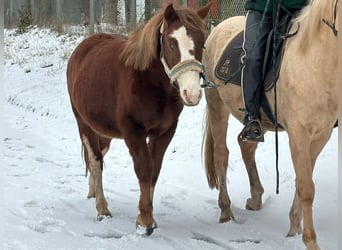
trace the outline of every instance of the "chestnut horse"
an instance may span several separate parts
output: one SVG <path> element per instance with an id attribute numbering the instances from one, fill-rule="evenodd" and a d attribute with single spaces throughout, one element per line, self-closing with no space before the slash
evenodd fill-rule
<path id="1" fill-rule="evenodd" d="M 86 169 L 90 172 L 88 198 L 95 197 L 98 219 L 111 215 L 104 195 L 102 183 L 103 159 L 110 146 L 111 139 L 119 138 L 124 140 L 133 159 L 134 168 L 140 187 L 139 214 L 136 221 L 137 232 L 150 235 L 156 226 L 153 214 L 153 193 L 160 171 L 164 154 L 176 130 L 178 119 L 184 105 L 192 106 L 198 104 L 202 95 L 201 83 L 200 78 L 203 73 L 202 57 L 203 47 L 205 40 L 205 30 L 204 19 L 208 14 L 211 3 L 195 11 L 178 6 L 169 5 L 159 11 L 143 26 L 134 31 L 127 36 L 116 34 L 98 34 L 91 36 L 80 43 L 71 56 L 67 68 L 67 80 L 72 109 L 77 122 L 86 164 Z"/>
<path id="2" fill-rule="evenodd" d="M 307 249 L 319 249 L 313 222 L 312 205 L 314 198 L 315 188 L 312 176 L 316 159 L 324 146 L 330 138 L 334 125 L 337 120 L 337 64 L 338 60 L 337 45 L 337 0 L 315 0 L 305 7 L 294 20 L 290 33 L 294 33 L 299 26 L 298 34 L 288 38 L 285 45 L 285 50 L 277 84 L 278 122 L 288 134 L 292 159 L 296 176 L 296 187 L 293 203 L 289 214 L 290 220 L 290 229 L 287 236 L 304 233 L 302 237 Z M 229 152 L 226 143 L 226 138 L 228 125 L 227 121 L 230 113 L 242 123 L 244 113 L 239 110 L 244 107 L 241 88 L 229 83 L 225 84 L 215 76 L 215 68 L 224 49 L 234 36 L 243 30 L 245 25 L 245 17 L 240 16 L 227 19 L 214 28 L 207 40 L 205 45 L 206 49 L 203 55 L 203 61 L 208 79 L 216 85 L 212 88 L 204 90 L 207 104 L 204 139 L 204 160 L 209 187 L 219 189 L 218 203 L 221 210 L 220 222 L 227 222 L 233 218 L 230 201 L 226 185 L 226 176 Z M 255 210 L 261 209 L 263 189 L 259 178 L 255 160 L 255 153 L 258 143 L 244 142 L 238 139 L 243 160 L 249 177 L 251 197 L 246 201 L 246 209 Z M 263 130 L 274 130 L 274 126 L 262 111 Z M 274 102 L 274 91 L 267 91 L 267 98 L 273 110 Z M 301 226 L 303 216 L 303 232 Z"/>

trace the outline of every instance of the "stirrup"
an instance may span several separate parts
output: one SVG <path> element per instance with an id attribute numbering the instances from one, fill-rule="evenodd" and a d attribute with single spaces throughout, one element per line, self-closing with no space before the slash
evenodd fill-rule
<path id="1" fill-rule="evenodd" d="M 242 141 L 259 142 L 264 142 L 264 138 L 261 124 L 260 120 L 256 119 L 249 119 L 248 122 L 241 132 L 240 131 L 239 137 Z"/>

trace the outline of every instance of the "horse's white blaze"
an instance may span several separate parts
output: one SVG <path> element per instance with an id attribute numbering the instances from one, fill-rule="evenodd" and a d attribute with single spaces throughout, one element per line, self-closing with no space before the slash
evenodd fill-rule
<path id="1" fill-rule="evenodd" d="M 199 102 L 202 95 L 202 91 L 200 85 L 200 77 L 198 72 L 194 71 L 187 71 L 179 76 L 177 80 L 179 87 L 181 96 L 184 101 L 186 105 L 197 105 Z M 191 51 L 194 51 L 194 42 L 192 38 L 188 36 L 186 30 L 184 26 L 183 26 L 173 32 L 170 36 L 177 40 L 180 51 L 181 62 L 185 60 L 195 59 L 193 54 L 191 54 Z"/>

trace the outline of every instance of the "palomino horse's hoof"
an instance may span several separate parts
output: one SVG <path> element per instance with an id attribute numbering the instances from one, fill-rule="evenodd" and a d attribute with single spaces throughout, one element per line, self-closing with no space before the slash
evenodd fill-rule
<path id="1" fill-rule="evenodd" d="M 256 211 L 261 210 L 262 206 L 261 197 L 260 199 L 256 199 L 248 198 L 246 204 L 246 206 L 245 206 L 247 210 L 249 210 Z"/>
<path id="2" fill-rule="evenodd" d="M 150 236 L 157 227 L 156 223 L 152 223 L 154 224 L 150 227 L 147 227 L 140 225 L 137 224 L 136 226 L 136 230 L 137 234 L 141 235 Z"/>

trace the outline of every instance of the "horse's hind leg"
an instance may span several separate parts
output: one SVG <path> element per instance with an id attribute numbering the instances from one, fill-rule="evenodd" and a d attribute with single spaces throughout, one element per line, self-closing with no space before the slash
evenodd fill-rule
<path id="1" fill-rule="evenodd" d="M 252 142 L 246 142 L 241 140 L 240 136 L 238 136 L 238 141 L 239 143 L 242 156 L 248 175 L 250 184 L 250 188 L 251 198 L 248 198 L 246 204 L 246 209 L 253 210 L 260 210 L 262 206 L 262 195 L 264 192 L 264 190 L 259 177 L 255 160 L 255 154 L 257 147 L 258 143 Z"/>
<path id="2" fill-rule="evenodd" d="M 214 187 L 219 189 L 218 204 L 221 210 L 221 213 L 219 221 L 222 223 L 229 221 L 233 218 L 233 214 L 231 210 L 231 202 L 228 194 L 226 178 L 228 163 L 229 152 L 227 147 L 226 140 L 229 114 L 229 110 L 222 101 L 216 89 L 207 89 L 205 92 L 207 103 L 207 118 L 204 139 L 204 158 L 206 171 L 209 187 L 214 188 Z"/>
<path id="3" fill-rule="evenodd" d="M 107 202 L 104 196 L 102 182 L 103 158 L 104 153 L 106 152 L 105 148 L 108 146 L 110 141 L 107 139 L 101 139 L 88 125 L 84 123 L 82 119 L 78 114 L 74 107 L 72 106 L 75 117 L 77 121 L 80 136 L 84 150 L 84 156 L 86 164 L 87 169 L 90 173 L 89 180 L 89 189 L 88 198 L 95 197 L 96 199 L 96 206 L 98 214 L 98 219 L 100 219 L 104 216 L 111 216 L 108 206 Z"/>
<path id="4" fill-rule="evenodd" d="M 109 149 L 111 139 L 100 137 L 100 148 L 102 156 L 103 158 Z M 94 179 L 92 173 L 90 173 L 89 178 L 89 191 L 87 197 L 88 198 L 95 198 L 95 188 Z M 88 150 L 85 150 L 84 153 L 85 159 L 87 166 L 87 172 L 90 166 L 88 166 L 89 159 L 88 156 Z"/>
<path id="5" fill-rule="evenodd" d="M 108 209 L 108 205 L 106 200 L 104 196 L 102 182 L 103 160 L 103 156 L 101 151 L 100 142 L 100 138 L 94 133 L 85 132 L 81 134 L 82 142 L 85 148 L 87 155 L 87 167 L 90 173 L 89 180 L 89 190 L 88 197 L 94 197 L 95 195 L 96 201 L 96 206 L 98 214 L 98 219 L 102 219 L 103 216 L 112 216 Z"/>

